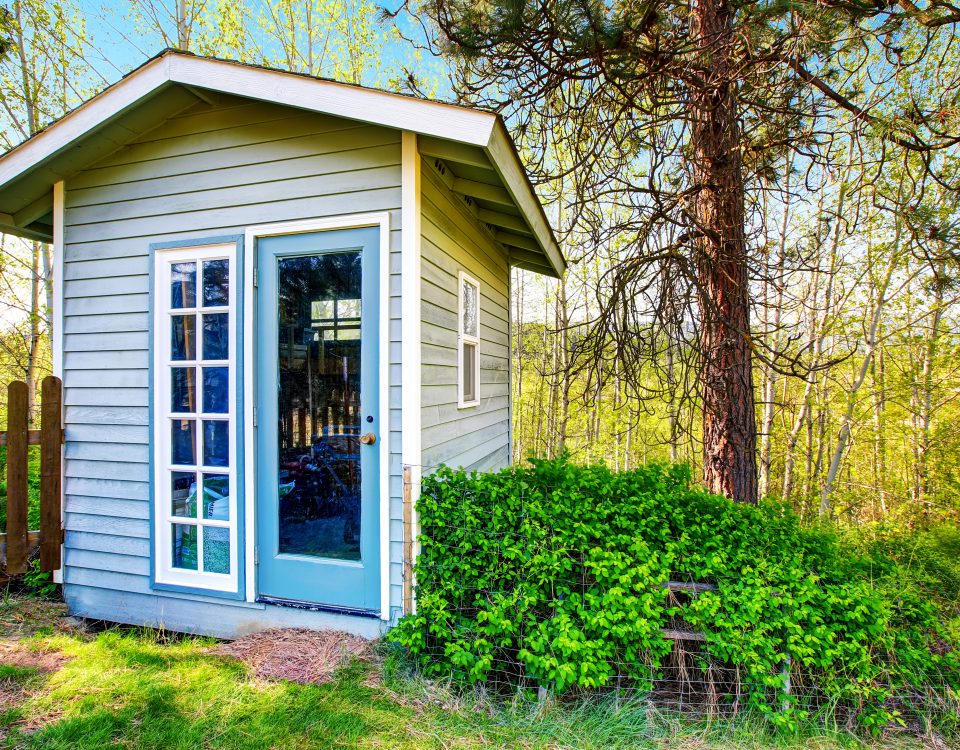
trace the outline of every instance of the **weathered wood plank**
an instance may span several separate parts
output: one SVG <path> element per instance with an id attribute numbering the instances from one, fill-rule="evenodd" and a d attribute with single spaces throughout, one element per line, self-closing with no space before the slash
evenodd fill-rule
<path id="1" fill-rule="evenodd" d="M 28 445 L 40 445 L 40 430 L 27 430 L 27 441 Z M 0 431 L 0 446 L 7 446 L 7 431 Z"/>
<path id="2" fill-rule="evenodd" d="M 717 586 L 709 583 L 691 582 L 683 582 L 669 581 L 660 585 L 673 592 L 700 593 L 712 591 L 717 591 Z"/>
<path id="3" fill-rule="evenodd" d="M 24 381 L 12 381 L 7 388 L 8 405 L 7 422 L 7 548 L 6 552 L 7 574 L 18 575 L 27 571 L 28 549 L 27 545 L 28 481 L 28 387 Z"/>
<path id="4" fill-rule="evenodd" d="M 692 631 L 688 631 L 671 629 L 664 629 L 660 632 L 667 640 L 680 641 L 705 642 L 707 637 L 704 634 Z"/>
<path id="5" fill-rule="evenodd" d="M 51 572 L 61 567 L 62 522 L 62 446 L 63 442 L 62 419 L 62 385 L 60 379 L 51 375 L 43 379 L 41 386 L 41 431 L 40 528 L 41 535 L 40 556 L 40 570 Z"/>
<path id="6" fill-rule="evenodd" d="M 28 531 L 26 535 L 26 543 L 28 555 L 34 551 L 40 544 L 40 532 L 37 530 L 33 531 Z M 0 532 L 0 563 L 5 563 L 7 558 L 7 534 Z M 11 572 L 8 568 L 8 574 Z"/>

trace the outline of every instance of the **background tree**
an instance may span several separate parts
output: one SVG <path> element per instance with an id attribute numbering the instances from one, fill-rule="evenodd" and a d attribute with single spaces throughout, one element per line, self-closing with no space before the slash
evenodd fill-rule
<path id="1" fill-rule="evenodd" d="M 601 252 L 617 251 L 603 281 L 607 288 L 588 335 L 596 359 L 604 359 L 612 347 L 623 364 L 617 372 L 640 394 L 659 396 L 669 387 L 658 364 L 666 349 L 688 362 L 697 376 L 703 475 L 708 488 L 748 503 L 757 499 L 757 430 L 754 387 L 755 357 L 797 375 L 809 368 L 809 354 L 751 326 L 751 306 L 763 301 L 753 287 L 772 273 L 757 250 L 758 207 L 762 190 L 784 193 L 783 173 L 775 167 L 791 152 L 798 170 L 812 174 L 835 167 L 837 133 L 847 130 L 880 140 L 879 163 L 900 150 L 922 155 L 919 171 L 941 180 L 939 155 L 955 145 L 956 89 L 946 86 L 916 107 L 912 87 L 900 98 L 889 96 L 905 84 L 911 68 L 930 64 L 932 47 L 953 50 L 952 30 L 958 19 L 951 6 L 934 2 L 925 7 L 836 0 L 825 3 L 634 0 L 615 4 L 575 1 L 474 3 L 470 0 L 432 0 L 429 7 L 442 32 L 446 51 L 460 59 L 458 90 L 462 100 L 482 103 L 506 114 L 542 184 L 563 177 L 572 180 L 576 204 L 567 208 L 584 223 Z M 571 166 L 561 168 L 551 157 L 552 142 L 561 138 Z M 792 258 L 775 282 L 818 258 Z"/>
<path id="2" fill-rule="evenodd" d="M 86 96 L 83 59 L 87 51 L 85 25 L 74 7 L 65 2 L 44 2 L 40 0 L 13 0 L 6 18 L 10 44 L 9 52 L 0 62 L 0 106 L 5 127 L 0 133 L 0 143 L 5 150 L 34 134 Z M 1 366 L 11 375 L 27 381 L 31 417 L 35 417 L 39 381 L 50 368 L 48 335 L 53 286 L 51 247 L 39 242 L 29 242 L 11 237 L 1 237 L 0 298 L 5 303 L 8 326 L 0 337 Z"/>

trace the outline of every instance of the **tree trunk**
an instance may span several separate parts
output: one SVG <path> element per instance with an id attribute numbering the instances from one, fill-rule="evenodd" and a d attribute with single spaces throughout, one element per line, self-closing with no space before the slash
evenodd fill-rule
<path id="1" fill-rule="evenodd" d="M 768 255 L 764 297 L 764 314 L 765 318 L 770 307 L 768 290 L 772 280 L 776 293 L 772 311 L 772 321 L 764 320 L 765 335 L 771 335 L 770 325 L 772 322 L 772 335 L 774 339 L 774 350 L 779 349 L 780 337 L 780 328 L 784 298 L 784 280 L 783 275 L 787 237 L 790 214 L 790 178 L 794 159 L 788 156 L 785 163 L 784 186 L 785 200 L 783 208 L 777 251 L 775 271 L 771 269 L 770 259 Z M 778 372 L 772 364 L 764 367 L 763 394 L 763 412 L 761 432 L 759 495 L 763 497 L 768 495 L 770 490 L 771 454 L 772 436 L 775 413 L 775 395 Z M 766 227 L 766 215 L 763 223 Z"/>
<path id="2" fill-rule="evenodd" d="M 822 491 L 819 512 L 820 517 L 828 516 L 832 510 L 831 503 L 839 468 L 849 440 L 858 393 L 869 372 L 877 345 L 879 327 L 887 300 L 887 294 L 896 266 L 896 255 L 890 261 L 880 285 L 876 290 L 874 305 L 867 327 L 867 344 L 861 365 L 849 389 L 836 445 L 833 452 Z M 899 230 L 892 247 L 899 247 Z"/>
<path id="3" fill-rule="evenodd" d="M 736 87 L 733 80 L 734 11 L 726 0 L 694 0 L 691 15 L 691 39 L 699 51 L 704 83 L 689 85 L 694 180 L 697 190 L 693 208 L 699 232 L 696 241 L 699 290 L 700 331 L 704 477 L 708 489 L 741 502 L 757 502 L 757 433 L 752 365 L 747 276 L 747 251 L 744 227 L 744 187 L 741 162 Z"/>
<path id="4" fill-rule="evenodd" d="M 567 448 L 566 444 L 569 419 L 571 378 L 570 369 L 568 328 L 569 324 L 569 316 L 567 307 L 566 282 L 562 278 L 558 285 L 557 314 L 558 331 L 557 335 L 560 358 L 560 372 L 561 384 L 558 427 L 558 454 L 562 454 Z"/>
<path id="5" fill-rule="evenodd" d="M 679 434 L 679 415 L 677 403 L 677 383 L 675 369 L 673 346 L 668 344 L 666 354 L 668 393 L 669 400 L 667 405 L 668 411 L 669 441 L 670 461 L 675 464 L 679 460 L 677 443 Z"/>
<path id="6" fill-rule="evenodd" d="M 934 368 L 938 350 L 944 306 L 943 290 L 946 279 L 945 265 L 941 263 L 934 268 L 933 295 L 933 310 L 928 314 L 929 320 L 922 359 L 920 378 L 917 466 L 919 500 L 925 513 L 929 512 L 931 494 L 930 459 L 932 418 L 934 411 L 933 395 L 934 387 Z"/>

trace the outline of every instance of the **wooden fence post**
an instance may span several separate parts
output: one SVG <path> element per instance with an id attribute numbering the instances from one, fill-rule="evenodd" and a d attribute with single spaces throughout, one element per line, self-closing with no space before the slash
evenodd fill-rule
<path id="1" fill-rule="evenodd" d="M 28 547 L 27 543 L 28 517 L 28 388 L 24 381 L 13 381 L 8 386 L 7 447 L 7 533 L 6 566 L 8 575 L 19 575 L 27 571 Z"/>
<path id="2" fill-rule="evenodd" d="M 40 497 L 40 570 L 51 572 L 61 568 L 62 524 L 61 520 L 62 476 L 61 466 L 62 444 L 62 384 L 59 378 L 51 375 L 43 379 L 41 386 L 41 435 L 40 440 L 41 462 Z"/>

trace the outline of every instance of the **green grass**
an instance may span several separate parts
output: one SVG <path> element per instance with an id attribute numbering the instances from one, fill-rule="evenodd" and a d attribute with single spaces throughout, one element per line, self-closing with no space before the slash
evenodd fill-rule
<path id="1" fill-rule="evenodd" d="M 608 699 L 542 708 L 532 701 L 498 704 L 478 694 L 462 694 L 444 685 L 420 680 L 400 656 L 388 656 L 378 665 L 355 662 L 341 671 L 331 684 L 310 686 L 256 680 L 241 663 L 210 655 L 211 639 L 165 636 L 157 631 L 118 629 L 91 636 L 59 632 L 42 625 L 39 631 L 21 638 L 21 646 L 42 651 L 57 650 L 70 659 L 57 671 L 49 674 L 17 667 L 0 667 L 0 685 L 18 683 L 27 696 L 19 704 L 0 713 L 0 747 L 50 750 L 124 748 L 170 750 L 202 748 L 240 750 L 247 748 L 667 748 L 737 750 L 768 747 L 831 749 L 865 747 L 860 741 L 837 730 L 800 735 L 775 735 L 759 720 L 705 724 L 662 717 L 643 702 Z M 871 742 L 870 747 L 920 747 L 903 740 L 892 743 Z"/>
<path id="2" fill-rule="evenodd" d="M 40 479 L 40 446 L 28 446 L 28 529 L 38 529 L 40 516 L 39 509 Z M 7 450 L 6 446 L 0 446 L 0 533 L 5 532 L 7 519 L 6 491 Z"/>

